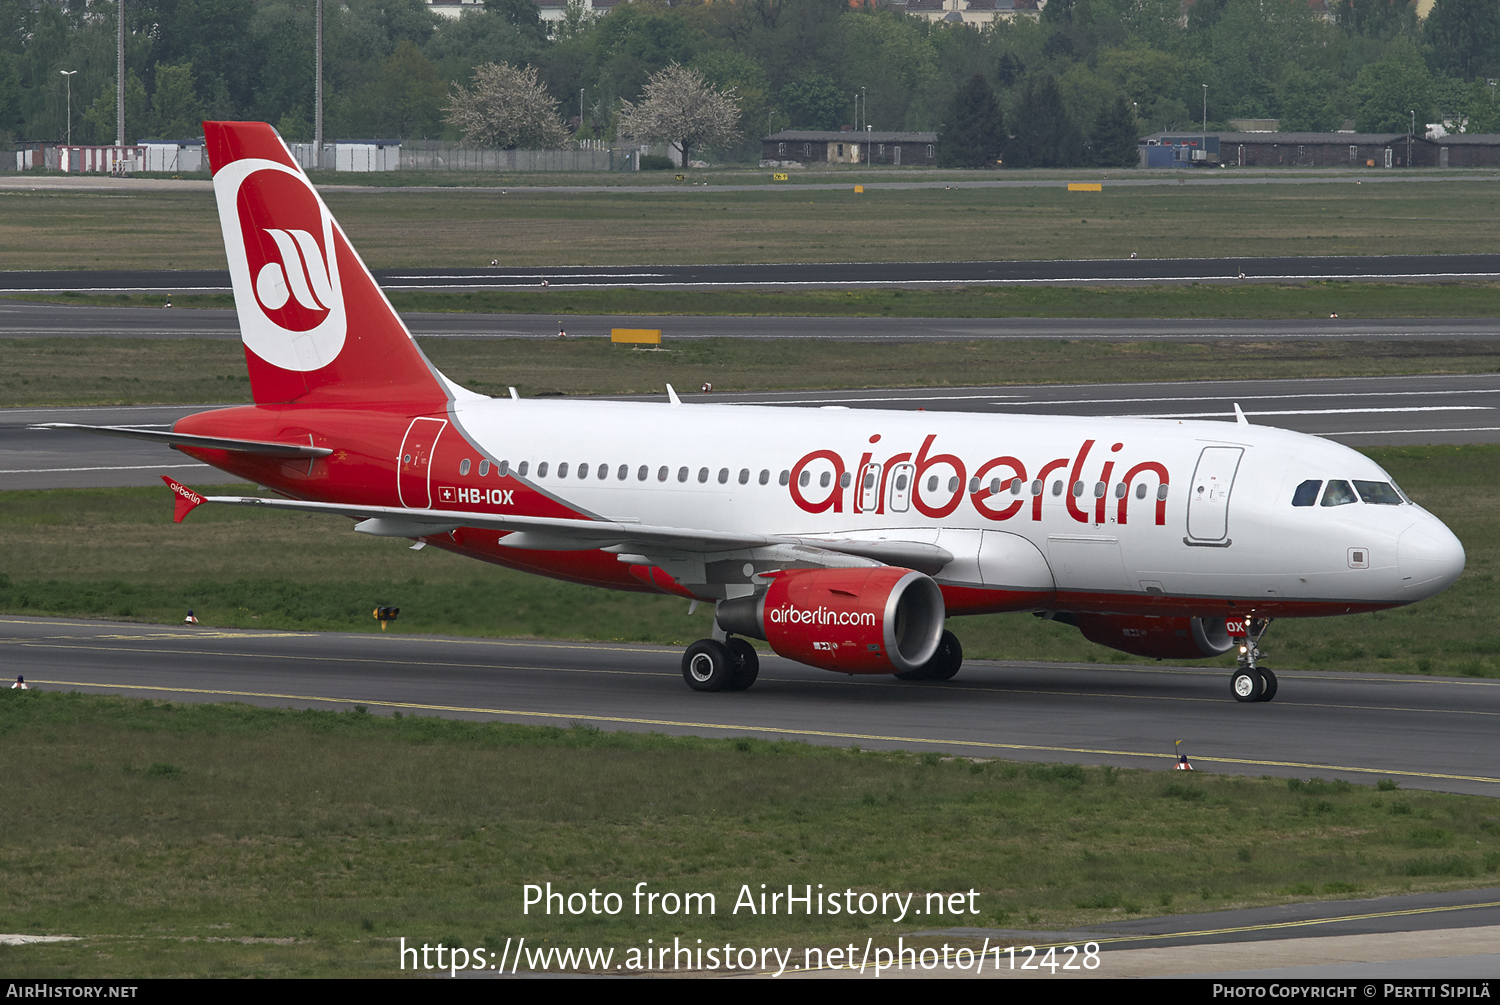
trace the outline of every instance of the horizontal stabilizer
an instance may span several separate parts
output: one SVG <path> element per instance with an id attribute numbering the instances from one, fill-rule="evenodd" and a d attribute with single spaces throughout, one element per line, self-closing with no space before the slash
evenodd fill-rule
<path id="1" fill-rule="evenodd" d="M 184 434 L 118 426 L 97 426 L 67 423 L 45 423 L 29 427 L 35 429 L 65 429 L 158 442 L 167 445 L 218 449 L 276 457 L 298 457 L 317 458 L 331 455 L 333 449 L 303 444 L 292 444 Z"/>

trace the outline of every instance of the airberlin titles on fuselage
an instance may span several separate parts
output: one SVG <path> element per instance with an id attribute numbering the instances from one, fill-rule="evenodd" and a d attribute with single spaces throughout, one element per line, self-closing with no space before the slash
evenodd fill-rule
<path id="1" fill-rule="evenodd" d="M 1165 463 L 1144 459 L 1127 465 L 1118 459 L 1125 446 L 1119 441 L 1108 447 L 1108 458 L 1095 470 L 1088 463 L 1098 441 L 1086 438 L 1072 456 L 1049 459 L 1032 468 L 1016 456 L 1006 454 L 989 458 L 972 469 L 956 454 L 937 452 L 937 434 L 926 435 L 916 452 L 899 451 L 880 461 L 874 451 L 864 451 L 853 469 L 837 451 L 823 448 L 806 453 L 778 478 L 797 507 L 810 514 L 843 513 L 882 515 L 913 511 L 935 520 L 953 515 L 967 496 L 975 511 L 988 521 L 1003 522 L 1018 517 L 1041 522 L 1044 499 L 1060 496 L 1070 517 L 1080 523 L 1101 525 L 1109 521 L 1127 525 L 1132 498 L 1141 506 L 1155 502 L 1148 511 L 1153 525 L 1164 527 L 1170 476 Z M 440 485 L 437 493 L 442 503 L 475 506 L 515 506 L 516 500 L 512 490 Z M 502 478 L 514 471 L 507 463 L 493 468 Z M 883 439 L 878 433 L 868 439 L 872 446 Z"/>

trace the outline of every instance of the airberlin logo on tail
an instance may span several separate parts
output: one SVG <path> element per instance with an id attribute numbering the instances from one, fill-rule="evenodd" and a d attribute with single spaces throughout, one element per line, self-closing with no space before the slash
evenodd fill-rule
<path id="1" fill-rule="evenodd" d="M 340 237 L 330 215 L 304 175 L 290 166 L 263 159 L 242 159 L 226 165 L 215 177 L 215 190 L 244 341 L 251 352 L 275 366 L 291 371 L 313 371 L 332 363 L 344 346 L 347 329 L 336 242 Z"/>
<path id="2" fill-rule="evenodd" d="M 314 235 L 305 230 L 288 230 L 268 228 L 264 232 L 275 244 L 281 261 L 269 261 L 256 272 L 255 290 L 260 304 L 268 311 L 279 311 L 293 299 L 306 311 L 326 314 L 333 295 L 324 258 Z"/>

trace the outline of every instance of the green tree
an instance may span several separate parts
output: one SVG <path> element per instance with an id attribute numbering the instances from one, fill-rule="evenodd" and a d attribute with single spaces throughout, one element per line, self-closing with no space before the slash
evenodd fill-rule
<path id="1" fill-rule="evenodd" d="M 547 31 L 540 17 L 539 9 L 533 0 L 484 0 L 485 10 L 499 17 L 514 27 L 522 35 L 539 42 L 545 39 Z"/>
<path id="2" fill-rule="evenodd" d="M 1012 167 L 1057 167 L 1080 166 L 1084 163 L 1084 141 L 1078 127 L 1068 115 L 1055 79 L 1049 74 L 1041 74 L 1030 79 L 1022 89 L 1012 117 L 1015 131 L 1007 147 L 1006 165 Z"/>
<path id="3" fill-rule="evenodd" d="M 1392 41 L 1379 61 L 1365 66 L 1359 71 L 1352 89 L 1357 102 L 1356 127 L 1361 132 L 1405 132 L 1410 130 L 1414 111 L 1418 128 L 1429 119 L 1431 111 L 1432 79 L 1422 54 L 1415 45 L 1399 36 Z"/>
<path id="4" fill-rule="evenodd" d="M 447 89 L 430 62 L 410 40 L 401 40 L 392 55 L 385 59 L 375 80 L 357 94 L 356 101 L 369 128 L 379 134 L 401 138 L 433 135 L 441 131 L 441 112 Z"/>
<path id="5" fill-rule="evenodd" d="M 114 83 L 110 83 L 90 106 L 84 116 L 86 132 L 93 143 L 113 143 L 116 137 L 117 115 L 117 91 Z M 138 138 L 147 128 L 150 120 L 149 105 L 144 85 L 134 70 L 127 70 L 125 107 L 126 141 L 131 142 Z"/>
<path id="6" fill-rule="evenodd" d="M 1137 124 L 1130 104 L 1123 95 L 1118 95 L 1114 101 L 1101 109 L 1095 122 L 1090 141 L 1089 157 L 1091 165 L 1101 167 L 1129 167 L 1137 164 L 1139 139 Z"/>
<path id="7" fill-rule="evenodd" d="M 1493 0 L 1437 0 L 1424 24 L 1424 39 L 1431 48 L 1436 68 L 1467 80 L 1475 75 L 1491 76 L 1500 64 L 1500 4 Z"/>
<path id="8" fill-rule="evenodd" d="M 202 134 L 202 106 L 195 91 L 193 67 L 191 63 L 172 66 L 155 65 L 156 86 L 152 99 L 151 130 L 156 137 L 177 139 L 196 137 Z"/>
<path id="9" fill-rule="evenodd" d="M 789 119 L 791 128 L 822 130 L 835 130 L 851 113 L 851 106 L 833 80 L 822 74 L 815 74 L 792 82 L 781 89 L 780 98 L 781 107 Z"/>
<path id="10" fill-rule="evenodd" d="M 975 73 L 956 92 L 949 113 L 949 123 L 940 138 L 939 148 L 940 164 L 949 167 L 994 167 L 1002 154 L 1005 137 L 1003 115 L 991 88 L 982 75 Z"/>

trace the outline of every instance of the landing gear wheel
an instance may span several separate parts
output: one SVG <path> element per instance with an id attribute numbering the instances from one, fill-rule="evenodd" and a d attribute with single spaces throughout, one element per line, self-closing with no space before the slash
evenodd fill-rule
<path id="1" fill-rule="evenodd" d="M 1263 678 L 1257 670 L 1245 668 L 1240 668 L 1234 672 L 1231 682 L 1231 691 L 1235 700 L 1241 702 L 1254 702 L 1263 700 L 1261 696 L 1265 686 Z"/>
<path id="2" fill-rule="evenodd" d="M 690 688 L 704 692 L 714 692 L 726 689 L 731 683 L 737 662 L 726 645 L 713 639 L 702 639 L 687 647 L 682 660 L 682 671 L 684 679 Z"/>
<path id="3" fill-rule="evenodd" d="M 758 654 L 754 647 L 747 641 L 738 637 L 733 637 L 727 640 L 726 646 L 735 664 L 729 683 L 725 686 L 724 690 L 739 691 L 747 689 L 754 684 L 758 676 L 759 667 Z"/>
<path id="4" fill-rule="evenodd" d="M 897 679 L 909 681 L 913 680 L 946 681 L 955 676 L 961 667 L 963 660 L 963 650 L 960 642 L 954 634 L 945 630 L 942 635 L 933 657 L 924 665 L 914 670 L 895 674 Z"/>
<path id="5" fill-rule="evenodd" d="M 1263 680 L 1263 684 L 1261 694 L 1258 700 L 1262 702 L 1269 702 L 1275 697 L 1278 686 L 1277 678 L 1270 668 L 1260 665 L 1257 669 Z"/>

